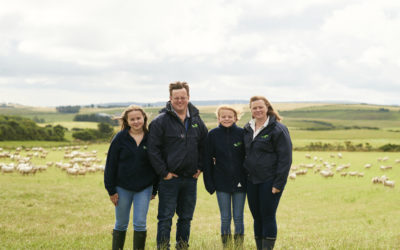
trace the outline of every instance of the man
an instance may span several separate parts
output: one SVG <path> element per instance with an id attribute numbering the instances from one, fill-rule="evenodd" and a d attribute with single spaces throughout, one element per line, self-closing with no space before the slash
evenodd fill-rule
<path id="1" fill-rule="evenodd" d="M 149 127 L 148 150 L 151 163 L 157 174 L 160 175 L 157 240 L 157 245 L 158 249 L 169 249 L 170 234 L 172 221 L 175 211 L 178 216 L 176 234 L 176 249 L 187 249 L 189 246 L 190 226 L 196 204 L 197 186 L 197 180 L 202 170 L 201 157 L 203 153 L 207 133 L 207 129 L 204 123 L 200 118 L 198 109 L 189 102 L 189 85 L 185 82 L 176 82 L 169 85 L 170 100 L 155 119 L 151 123 Z"/>

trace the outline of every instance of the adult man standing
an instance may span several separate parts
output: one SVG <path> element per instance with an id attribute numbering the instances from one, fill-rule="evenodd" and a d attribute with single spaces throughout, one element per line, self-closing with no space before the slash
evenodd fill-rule
<path id="1" fill-rule="evenodd" d="M 185 82 L 176 82 L 169 85 L 170 100 L 167 103 L 165 108 L 161 110 L 159 115 L 152 121 L 149 127 L 148 150 L 151 163 L 157 174 L 160 175 L 157 238 L 157 245 L 158 249 L 169 249 L 170 234 L 172 221 L 175 211 L 178 216 L 176 234 L 176 249 L 187 249 L 189 246 L 190 226 L 196 204 L 197 188 L 197 179 L 202 170 L 201 157 L 203 153 L 207 133 L 207 129 L 204 123 L 200 118 L 198 109 L 189 102 L 189 85 Z"/>

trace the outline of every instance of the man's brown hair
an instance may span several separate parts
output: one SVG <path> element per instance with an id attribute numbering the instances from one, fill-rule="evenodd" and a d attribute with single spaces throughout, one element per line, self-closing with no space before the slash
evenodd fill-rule
<path id="1" fill-rule="evenodd" d="M 184 89 L 182 88 L 186 89 L 187 94 L 189 97 L 189 86 L 187 82 L 182 82 L 176 81 L 178 82 L 170 83 L 169 86 L 169 92 L 171 97 L 172 95 L 172 91 L 178 89 Z"/>

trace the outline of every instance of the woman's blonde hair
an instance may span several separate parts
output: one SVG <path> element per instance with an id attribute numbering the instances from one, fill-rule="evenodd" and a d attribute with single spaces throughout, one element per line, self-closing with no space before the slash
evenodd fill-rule
<path id="1" fill-rule="evenodd" d="M 121 117 L 117 117 L 120 122 L 121 126 L 121 130 L 127 129 L 130 128 L 127 118 L 129 112 L 136 111 L 140 111 L 142 114 L 144 118 L 143 130 L 146 134 L 148 132 L 147 123 L 148 119 L 147 115 L 144 110 L 140 106 L 134 105 L 130 105 L 122 112 Z"/>
<path id="2" fill-rule="evenodd" d="M 219 105 L 217 109 L 215 113 L 216 113 L 217 118 L 219 118 L 220 112 L 222 110 L 229 110 L 233 112 L 237 122 L 240 119 L 241 115 L 241 111 L 231 106 L 227 105 Z"/>
<path id="3" fill-rule="evenodd" d="M 282 119 L 280 115 L 279 115 L 277 111 L 275 111 L 270 103 L 265 97 L 261 96 L 254 96 L 250 98 L 250 102 L 249 105 L 251 110 L 251 103 L 255 101 L 262 100 L 265 104 L 267 108 L 267 116 L 275 115 L 277 121 L 281 121 Z"/>

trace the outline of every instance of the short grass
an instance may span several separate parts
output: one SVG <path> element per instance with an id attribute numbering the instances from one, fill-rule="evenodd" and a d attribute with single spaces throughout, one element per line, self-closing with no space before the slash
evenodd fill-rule
<path id="1" fill-rule="evenodd" d="M 341 177 L 337 174 L 331 179 L 326 179 L 310 171 L 306 176 L 298 176 L 296 180 L 289 180 L 281 200 L 277 216 L 279 230 L 276 249 L 397 249 L 400 244 L 400 198 L 399 187 L 391 188 L 371 183 L 371 177 L 385 175 L 400 184 L 400 164 L 396 164 L 395 159 L 400 159 L 400 153 L 351 153 L 343 152 L 343 159 L 331 158 L 330 152 L 294 152 L 294 165 L 315 162 L 303 156 L 307 153 L 332 163 L 351 163 L 350 171 L 364 172 L 365 177 Z M 32 176 L 22 176 L 18 173 L 0 174 L 0 235 L 1 249 L 111 249 L 111 233 L 114 222 L 114 210 L 103 185 L 103 173 L 98 173 L 75 177 L 68 176 L 58 168 L 52 167 L 45 172 Z M 219 226 L 219 213 L 215 195 L 211 196 L 205 190 L 201 179 L 198 184 L 198 199 L 191 230 L 191 249 L 221 249 Z M 148 230 L 147 249 L 156 249 L 157 199 L 151 202 L 148 218 Z M 255 249 L 252 227 L 252 218 L 246 204 L 245 215 L 245 249 Z M 34 164 L 42 164 L 48 161 L 63 161 L 63 151 L 54 151 L 50 150 L 47 160 L 33 158 Z M 99 158 L 104 159 L 108 144 L 92 144 L 87 150 L 97 150 Z M 126 249 L 132 249 L 132 225 L 129 225 Z M 381 164 L 391 165 L 394 169 L 384 172 L 378 169 Z M 376 158 L 388 156 L 389 160 L 384 163 L 378 162 Z M 175 217 L 170 239 L 174 244 Z M 372 163 L 373 167 L 369 170 L 362 167 L 367 163 Z M 1 163 L 9 160 L 0 159 Z"/>

